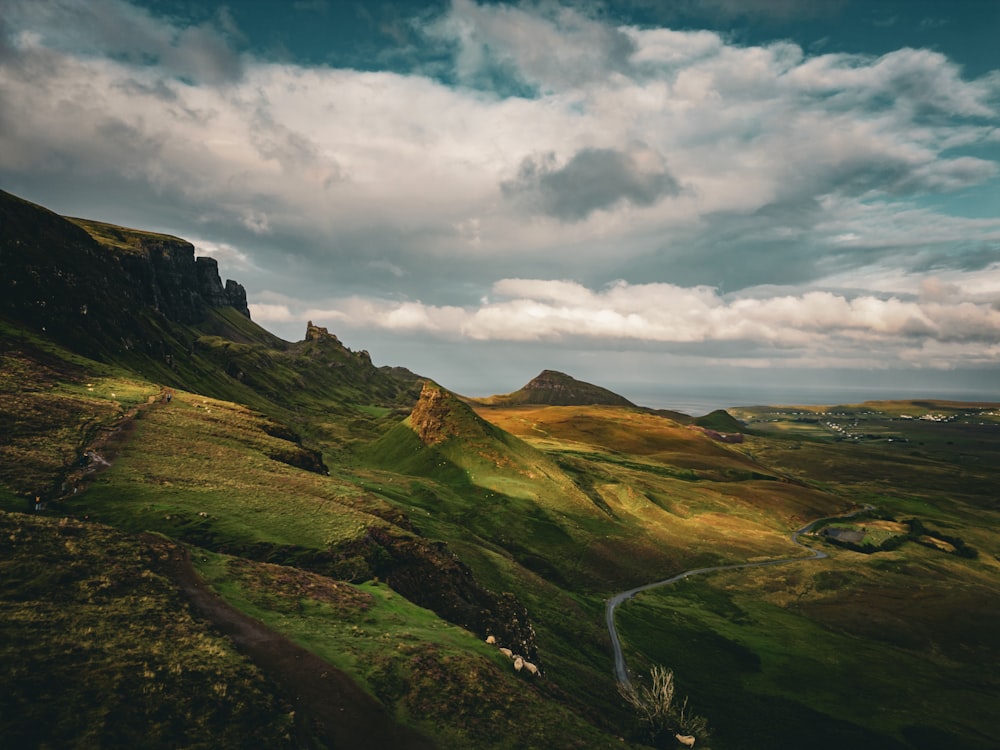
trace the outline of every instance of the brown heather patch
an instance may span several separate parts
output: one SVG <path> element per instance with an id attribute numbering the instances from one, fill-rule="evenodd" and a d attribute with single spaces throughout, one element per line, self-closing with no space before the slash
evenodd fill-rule
<path id="1" fill-rule="evenodd" d="M 876 529 L 899 534 L 907 534 L 909 530 L 908 526 L 902 523 L 886 520 L 865 520 L 861 525 L 868 529 Z"/>
<path id="2" fill-rule="evenodd" d="M 954 553 L 956 550 L 955 546 L 938 538 L 927 535 L 921 535 L 918 540 L 923 543 L 932 545 L 941 550 L 950 553 Z"/>
<path id="3" fill-rule="evenodd" d="M 0 736 L 4 747 L 290 747 L 291 712 L 274 697 L 272 685 L 227 641 L 190 613 L 186 602 L 163 573 L 163 558 L 175 549 L 167 542 L 149 543 L 97 524 L 0 511 Z"/>
<path id="4" fill-rule="evenodd" d="M 240 580 L 240 584 L 248 599 L 259 605 L 272 605 L 276 603 L 295 604 L 307 599 L 326 603 L 343 612 L 364 612 L 372 606 L 373 600 L 371 595 L 352 586 L 305 570 L 266 563 L 251 562 L 242 558 L 230 558 L 227 563 L 228 571 Z"/>

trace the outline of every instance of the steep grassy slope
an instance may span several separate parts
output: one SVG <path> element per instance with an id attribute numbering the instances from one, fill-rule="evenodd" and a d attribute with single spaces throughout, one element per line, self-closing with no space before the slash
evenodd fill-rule
<path id="1" fill-rule="evenodd" d="M 199 567 L 227 599 L 323 657 L 352 676 L 400 718 L 417 726 L 443 748 L 503 748 L 548 747 L 575 748 L 622 747 L 622 742 L 603 733 L 570 710 L 546 678 L 515 674 L 510 660 L 495 647 L 413 605 L 380 582 L 351 586 L 285 567 L 253 563 L 237 558 L 206 555 Z"/>
<path id="2" fill-rule="evenodd" d="M 362 509 L 367 503 L 377 512 L 377 504 L 350 485 L 298 466 L 312 459 L 300 445 L 281 436 L 280 427 L 243 406 L 177 391 L 170 404 L 158 403 L 135 422 L 132 438 L 121 450 L 113 466 L 101 473 L 84 497 L 73 503 L 74 512 L 138 531 L 152 529 L 207 546 L 225 545 L 244 550 L 255 545 L 275 551 L 281 548 L 319 549 L 358 537 L 380 519 Z"/>
<path id="3" fill-rule="evenodd" d="M 484 420 L 456 397 L 438 386 L 425 383 L 420 399 L 407 419 L 396 426 L 368 450 L 368 455 L 381 466 L 409 474 L 444 477 L 459 485 L 463 482 L 510 497 L 534 500 L 546 495 L 550 502 L 582 515 L 594 515 L 596 509 L 549 457 L 516 437 Z"/>

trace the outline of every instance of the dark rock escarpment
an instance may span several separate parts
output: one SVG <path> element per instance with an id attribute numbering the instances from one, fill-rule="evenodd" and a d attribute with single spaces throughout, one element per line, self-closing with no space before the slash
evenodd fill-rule
<path id="1" fill-rule="evenodd" d="M 120 351 L 158 340 L 156 319 L 190 326 L 204 320 L 211 308 L 232 306 L 249 318 L 245 289 L 231 280 L 223 287 L 214 258 L 195 258 L 194 245 L 179 238 L 78 219 L 71 220 L 0 190 L 0 314 L 84 353 L 102 350 Z"/>
<path id="2" fill-rule="evenodd" d="M 364 538 L 347 545 L 337 552 L 343 563 L 352 560 L 360 566 L 353 576 L 361 580 L 375 575 L 408 600 L 433 611 L 442 618 L 467 629 L 484 638 L 489 635 L 531 661 L 537 661 L 538 655 L 535 633 L 525 606 L 511 593 L 497 594 L 485 588 L 476 581 L 471 570 L 440 542 L 433 542 L 417 537 L 400 535 L 386 528 L 371 527 Z"/>

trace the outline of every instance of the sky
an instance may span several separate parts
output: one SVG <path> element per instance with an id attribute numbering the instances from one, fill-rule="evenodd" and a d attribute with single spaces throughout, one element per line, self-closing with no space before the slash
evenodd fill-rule
<path id="1" fill-rule="evenodd" d="M 679 390 L 828 388 L 868 395 L 1000 396 L 1000 0 L 527 0 L 523 2 L 279 0 L 0 0 L 0 187 L 55 211 L 184 237 L 247 289 L 253 319 L 286 340 L 300 340 L 310 319 L 381 365 L 404 366 L 468 396 L 514 391 L 543 369 L 557 369 L 661 407 Z"/>

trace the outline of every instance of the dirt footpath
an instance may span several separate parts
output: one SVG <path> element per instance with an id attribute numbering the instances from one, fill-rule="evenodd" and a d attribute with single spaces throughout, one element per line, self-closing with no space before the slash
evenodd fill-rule
<path id="1" fill-rule="evenodd" d="M 226 603 L 196 573 L 184 548 L 151 535 L 148 540 L 160 551 L 166 563 L 167 572 L 190 599 L 196 612 L 207 619 L 232 640 L 264 673 L 281 687 L 295 709 L 298 727 L 304 741 L 311 735 L 330 749 L 359 750 L 431 750 L 435 746 L 428 738 L 395 722 L 380 703 L 363 691 L 346 675 L 315 655 Z"/>

